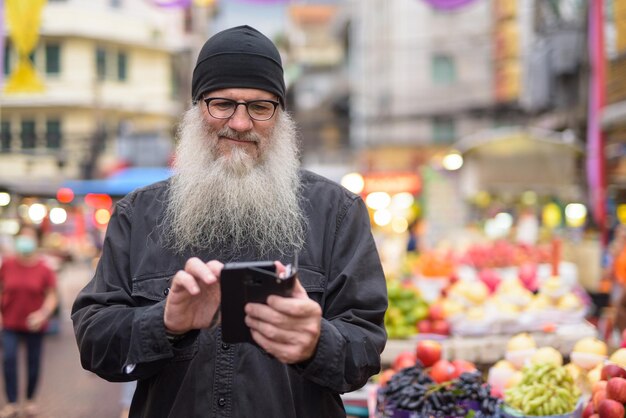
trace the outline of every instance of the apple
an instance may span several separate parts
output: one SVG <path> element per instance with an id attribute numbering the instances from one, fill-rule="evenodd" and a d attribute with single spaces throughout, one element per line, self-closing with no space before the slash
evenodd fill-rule
<path id="1" fill-rule="evenodd" d="M 395 370 L 391 369 L 386 369 L 380 374 L 379 379 L 379 385 L 382 387 L 386 386 L 386 385 L 392 377 L 396 372 Z"/>
<path id="2" fill-rule="evenodd" d="M 621 403 L 626 403 L 626 379 L 619 377 L 613 377 L 607 381 L 606 388 L 607 399 L 615 400 Z"/>
<path id="3" fill-rule="evenodd" d="M 427 334 L 432 333 L 432 321 L 425 319 L 418 321 L 416 326 L 418 331 L 421 333 Z"/>
<path id="4" fill-rule="evenodd" d="M 608 363 L 603 366 L 601 370 L 601 380 L 608 380 L 613 377 L 621 377 L 626 378 L 626 370 L 619 365 L 615 364 Z"/>
<path id="5" fill-rule="evenodd" d="M 475 364 L 469 361 L 461 359 L 457 359 L 450 362 L 453 364 L 454 368 L 453 378 L 457 378 L 462 374 L 467 372 L 468 373 L 472 372 L 477 370 Z"/>
<path id="6" fill-rule="evenodd" d="M 594 404 L 590 401 L 584 409 L 582 413 L 582 418 L 588 418 L 592 415 L 593 415 L 595 411 L 593 405 Z"/>
<path id="7" fill-rule="evenodd" d="M 595 410 L 598 411 L 599 405 L 603 400 L 606 400 L 606 392 L 603 390 L 599 390 L 593 394 L 591 400 L 593 404 Z"/>
<path id="8" fill-rule="evenodd" d="M 434 320 L 444 320 L 445 318 L 445 313 L 442 302 L 433 302 L 429 307 L 429 319 Z"/>
<path id="9" fill-rule="evenodd" d="M 452 380 L 455 370 L 454 365 L 450 362 L 443 359 L 439 359 L 432 367 L 429 372 L 430 376 L 436 383 L 440 383 Z"/>
<path id="10" fill-rule="evenodd" d="M 415 356 L 425 367 L 429 367 L 433 365 L 441 359 L 442 350 L 442 346 L 439 342 L 432 340 L 422 340 L 417 343 L 416 347 Z"/>
<path id="11" fill-rule="evenodd" d="M 405 351 L 398 354 L 394 360 L 392 364 L 392 369 L 396 371 L 409 367 L 415 366 L 416 360 L 416 356 L 414 352 Z"/>
<path id="12" fill-rule="evenodd" d="M 623 404 L 617 401 L 610 399 L 605 399 L 600 402 L 598 409 L 598 414 L 600 418 L 623 418 L 625 411 Z"/>
<path id="13" fill-rule="evenodd" d="M 592 384 L 592 394 L 595 394 L 598 390 L 606 391 L 606 389 L 608 382 L 603 380 L 600 380 Z"/>
<path id="14" fill-rule="evenodd" d="M 440 335 L 449 335 L 450 333 L 450 327 L 449 323 L 445 320 L 433 320 L 432 323 L 432 333 Z"/>

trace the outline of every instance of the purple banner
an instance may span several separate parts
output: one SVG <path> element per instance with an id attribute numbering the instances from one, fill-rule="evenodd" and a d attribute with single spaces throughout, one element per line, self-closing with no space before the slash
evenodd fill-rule
<path id="1" fill-rule="evenodd" d="M 286 3 L 290 1 L 291 0 L 238 0 L 236 1 L 249 3 L 264 4 L 269 4 L 282 3 Z"/>
<path id="2" fill-rule="evenodd" d="M 181 8 L 185 8 L 190 6 L 192 2 L 192 0 L 149 0 L 149 2 L 155 6 L 159 7 L 168 8 L 178 7 Z"/>
<path id="3" fill-rule="evenodd" d="M 454 10 L 460 8 L 469 4 L 476 0 L 422 0 L 429 4 L 433 7 L 440 10 Z"/>

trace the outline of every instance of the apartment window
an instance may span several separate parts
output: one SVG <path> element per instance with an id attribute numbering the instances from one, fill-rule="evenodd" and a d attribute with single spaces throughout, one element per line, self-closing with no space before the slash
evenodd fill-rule
<path id="1" fill-rule="evenodd" d="M 60 45 L 58 44 L 51 43 L 45 45 L 45 71 L 47 75 L 54 75 L 60 73 Z"/>
<path id="2" fill-rule="evenodd" d="M 21 141 L 21 148 L 25 150 L 30 149 L 34 149 L 36 144 L 35 124 L 35 120 L 23 120 L 21 123 L 21 131 L 20 135 Z"/>
<path id="3" fill-rule="evenodd" d="M 433 119 L 432 126 L 433 142 L 438 143 L 450 143 L 454 142 L 456 138 L 455 125 L 453 118 L 443 117 L 438 117 Z"/>
<path id="4" fill-rule="evenodd" d="M 117 55 L 117 79 L 120 81 L 126 81 L 127 75 L 127 57 L 126 53 L 122 52 L 118 52 Z"/>
<path id="5" fill-rule="evenodd" d="M 103 48 L 98 47 L 96 50 L 96 72 L 98 80 L 104 80 L 106 76 L 107 69 L 106 50 Z"/>
<path id="6" fill-rule="evenodd" d="M 11 147 L 11 125 L 9 121 L 0 121 L 0 152 L 6 152 L 10 151 Z"/>
<path id="7" fill-rule="evenodd" d="M 441 84 L 445 85 L 454 83 L 456 80 L 456 72 L 454 60 L 451 56 L 445 55 L 435 55 L 432 59 L 432 79 L 435 84 Z"/>
<path id="8" fill-rule="evenodd" d="M 46 147 L 49 149 L 59 149 L 61 146 L 61 125 L 60 120 L 48 120 L 46 123 Z"/>

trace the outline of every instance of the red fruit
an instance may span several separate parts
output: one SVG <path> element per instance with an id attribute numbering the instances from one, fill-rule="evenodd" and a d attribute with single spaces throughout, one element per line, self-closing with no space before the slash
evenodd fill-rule
<path id="1" fill-rule="evenodd" d="M 584 409 L 582 413 L 582 418 L 588 418 L 592 415 L 593 415 L 595 411 L 593 405 L 594 404 L 590 401 Z"/>
<path id="2" fill-rule="evenodd" d="M 599 390 L 593 394 L 592 397 L 592 401 L 594 409 L 594 410 L 598 411 L 599 405 L 602 401 L 606 399 L 606 392 L 603 390 Z"/>
<path id="3" fill-rule="evenodd" d="M 504 398 L 504 394 L 502 390 L 502 389 L 495 387 L 492 386 L 490 392 L 491 396 L 502 399 Z"/>
<path id="4" fill-rule="evenodd" d="M 458 377 L 463 373 L 476 371 L 477 369 L 473 362 L 461 359 L 456 359 L 458 360 L 454 360 L 450 363 L 452 363 L 455 369 L 453 374 L 453 378 L 457 378 Z"/>
<path id="5" fill-rule="evenodd" d="M 598 390 L 606 391 L 606 387 L 608 382 L 603 380 L 599 380 L 593 384 L 592 389 L 592 394 L 595 394 Z"/>
<path id="6" fill-rule="evenodd" d="M 435 302 L 429 306 L 429 316 L 428 314 L 429 319 L 434 320 L 441 320 L 445 319 L 445 312 L 441 303 Z"/>
<path id="7" fill-rule="evenodd" d="M 395 373 L 395 370 L 391 369 L 386 369 L 380 374 L 379 381 L 379 385 L 381 386 L 385 386 Z"/>
<path id="8" fill-rule="evenodd" d="M 611 399 L 605 399 L 600 402 L 598 409 L 598 414 L 600 418 L 623 418 L 625 412 L 624 405 L 621 403 Z"/>
<path id="9" fill-rule="evenodd" d="M 434 364 L 431 369 L 429 373 L 431 377 L 436 383 L 440 383 L 452 380 L 454 373 L 455 369 L 453 364 L 447 360 L 441 359 Z"/>
<path id="10" fill-rule="evenodd" d="M 392 370 L 398 371 L 404 368 L 414 366 L 416 362 L 416 355 L 411 352 L 406 351 L 398 354 L 394 360 L 392 364 Z"/>
<path id="11" fill-rule="evenodd" d="M 621 377 L 626 378 L 626 369 L 625 369 L 618 365 L 609 363 L 604 366 L 601 371 L 601 380 L 608 380 L 613 377 Z"/>
<path id="12" fill-rule="evenodd" d="M 416 347 L 415 356 L 425 367 L 429 367 L 433 365 L 441 359 L 442 346 L 439 342 L 432 340 L 422 340 L 417 343 Z"/>
<path id="13" fill-rule="evenodd" d="M 606 386 L 606 394 L 608 399 L 616 400 L 621 403 L 626 403 L 626 379 L 619 377 L 614 377 L 609 379 Z"/>
<path id="14" fill-rule="evenodd" d="M 449 335 L 450 333 L 450 327 L 449 323 L 445 320 L 435 320 L 433 321 L 432 322 L 432 333 L 440 335 Z"/>
<path id="15" fill-rule="evenodd" d="M 423 319 L 417 323 L 417 330 L 421 333 L 426 333 L 424 334 L 432 333 L 432 323 L 431 321 L 427 319 Z"/>

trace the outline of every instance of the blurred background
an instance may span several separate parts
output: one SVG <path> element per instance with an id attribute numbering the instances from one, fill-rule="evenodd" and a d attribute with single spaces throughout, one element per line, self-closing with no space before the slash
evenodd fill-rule
<path id="1" fill-rule="evenodd" d="M 12 253 L 12 239 L 21 223 L 35 224 L 43 235 L 42 248 L 59 273 L 62 306 L 48 342 L 41 394 L 46 416 L 60 417 L 118 416 L 120 385 L 106 383 L 80 369 L 67 311 L 76 292 L 89 280 L 114 203 L 134 188 L 169 177 L 178 116 L 190 106 L 191 73 L 200 47 L 215 32 L 241 23 L 254 26 L 276 42 L 282 54 L 288 91 L 288 108 L 299 125 L 303 166 L 341 184 L 365 198 L 388 281 L 411 282 L 427 306 L 441 300 L 442 290 L 458 280 L 481 281 L 490 287 L 513 276 L 534 293 L 550 278 L 561 278 L 558 287 L 584 294 L 574 307 L 586 306 L 585 319 L 600 337 L 611 338 L 613 237 L 626 218 L 626 0 L 6 0 L 0 0 L 0 255 Z M 405 338 L 419 332 L 416 324 L 425 314 L 405 324 L 388 323 L 390 337 Z M 511 304 L 501 309 L 523 311 L 525 307 Z M 441 335 L 455 337 L 454 324 Z"/>

